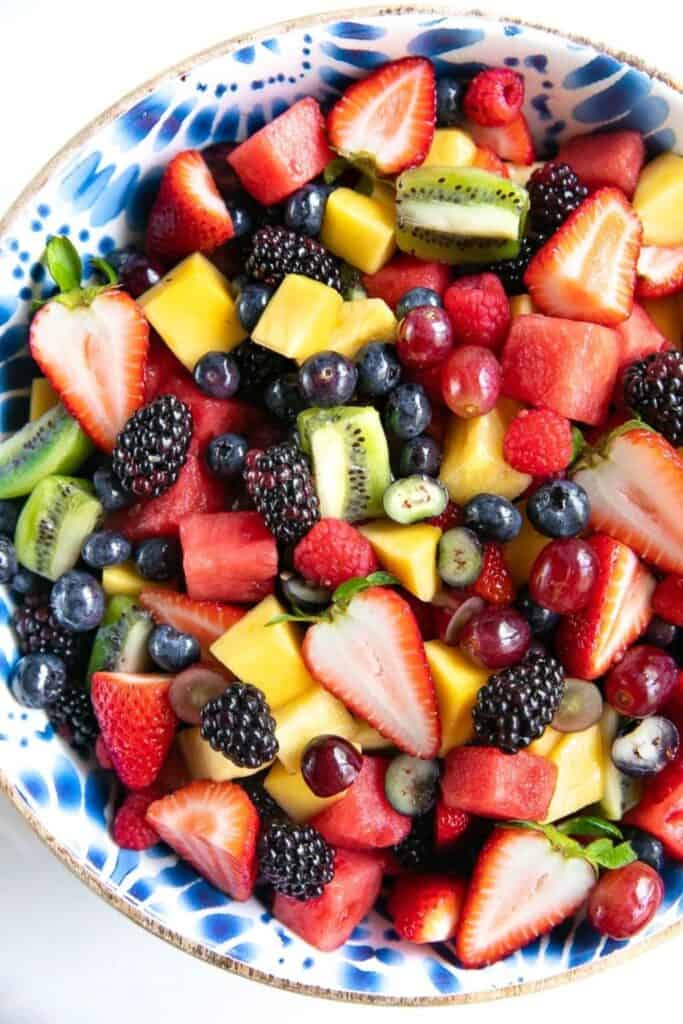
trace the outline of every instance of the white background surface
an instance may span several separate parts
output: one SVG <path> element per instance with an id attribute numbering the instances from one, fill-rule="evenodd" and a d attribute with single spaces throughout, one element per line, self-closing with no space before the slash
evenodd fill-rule
<path id="1" fill-rule="evenodd" d="M 680 978 L 683 939 L 674 940 L 628 964 L 565 988 L 506 1002 L 454 1008 L 401 1010 L 359 1007 L 313 1000 L 260 986 L 200 963 L 142 931 L 94 896 L 43 848 L 14 809 L 0 797 L 0 1024 L 200 1024 L 203 1020 L 224 1022 L 297 1020 L 298 1024 L 311 1024 L 323 1014 L 330 1023 L 353 1017 L 374 1022 L 440 1020 L 463 1014 L 473 1024 L 504 1020 L 508 1024 L 531 1020 L 605 1020 L 608 1015 L 639 1022 L 661 1014 L 675 1021 L 681 1017 Z M 345 0 L 118 0 L 0 0 L 0 121 L 2 140 L 0 163 L 0 210 L 4 210 L 33 174 L 80 127 L 128 91 L 171 64 L 223 39 L 284 18 L 345 7 Z M 481 0 L 487 10 L 554 25 L 637 54 L 674 76 L 681 75 L 680 15 L 673 0 L 565 0 L 554 2 Z"/>

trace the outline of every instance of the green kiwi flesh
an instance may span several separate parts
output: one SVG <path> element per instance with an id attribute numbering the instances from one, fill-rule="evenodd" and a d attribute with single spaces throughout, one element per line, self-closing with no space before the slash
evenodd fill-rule
<path id="1" fill-rule="evenodd" d="M 19 497 L 30 493 L 39 481 L 54 473 L 71 473 L 77 470 L 93 450 L 93 444 L 76 421 L 66 411 L 59 403 L 37 420 L 26 424 L 23 428 L 0 444 L 0 499 Z"/>
<path id="2" fill-rule="evenodd" d="M 51 475 L 39 482 L 23 507 L 16 526 L 15 544 L 18 561 L 26 568 L 53 581 L 73 567 L 79 559 L 83 541 L 103 520 L 103 507 L 93 495 L 93 489 L 88 481 L 60 475 Z"/>
<path id="3" fill-rule="evenodd" d="M 105 671 L 138 674 L 149 670 L 150 662 L 147 646 L 149 637 L 154 625 L 151 616 L 130 597 L 118 595 L 110 599 L 104 618 L 96 634 L 87 670 L 87 684 L 90 685 L 92 675 L 98 671 Z"/>

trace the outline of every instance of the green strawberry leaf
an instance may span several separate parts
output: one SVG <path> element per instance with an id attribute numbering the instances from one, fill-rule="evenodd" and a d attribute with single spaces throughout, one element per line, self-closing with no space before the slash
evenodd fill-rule
<path id="1" fill-rule="evenodd" d="M 353 166 L 343 157 L 337 157 L 328 163 L 324 169 L 323 174 L 323 179 L 326 184 L 331 185 L 349 169 Z"/>
<path id="2" fill-rule="evenodd" d="M 50 274 L 62 293 L 68 293 L 80 288 L 82 273 L 82 265 L 80 256 L 70 240 L 64 236 L 54 236 L 49 241 L 44 252 L 44 261 Z"/>
<path id="3" fill-rule="evenodd" d="M 334 591 L 333 598 L 334 606 L 339 610 L 344 610 L 355 596 L 368 589 L 376 587 L 397 585 L 398 581 L 393 575 L 380 571 L 365 577 L 355 577 L 342 584 Z"/>
<path id="4" fill-rule="evenodd" d="M 572 453 L 570 461 L 570 465 L 573 465 L 581 456 L 586 446 L 586 441 L 580 429 L 576 426 L 572 426 Z"/>
<path id="5" fill-rule="evenodd" d="M 105 258 L 95 257 L 91 261 L 93 267 L 101 273 L 104 278 L 107 285 L 112 286 L 117 285 L 119 282 L 118 275 L 112 266 Z"/>
<path id="6" fill-rule="evenodd" d="M 610 837 L 621 840 L 624 836 L 616 824 L 594 816 L 577 816 L 560 823 L 557 827 L 558 831 L 570 836 L 593 837 Z"/>

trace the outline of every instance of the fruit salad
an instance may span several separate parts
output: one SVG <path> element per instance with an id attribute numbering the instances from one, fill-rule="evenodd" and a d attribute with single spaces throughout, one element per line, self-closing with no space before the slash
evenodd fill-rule
<path id="1" fill-rule="evenodd" d="M 662 901 L 666 858 L 683 861 L 683 528 L 683 157 L 668 152 L 649 158 L 640 134 L 625 129 L 568 139 L 549 160 L 536 153 L 524 113 L 524 79 L 508 67 L 437 78 L 429 59 L 410 57 L 378 67 L 324 111 L 314 97 L 299 100 L 245 141 L 180 152 L 165 167 L 143 242 L 92 260 L 93 276 L 84 281 L 80 255 L 66 237 L 51 238 L 44 259 L 58 292 L 34 311 L 29 348 L 35 364 L 29 423 L 0 445 L 0 580 L 13 591 L 19 652 L 8 686 L 19 705 L 43 711 L 66 743 L 116 776 L 120 797 L 111 828 L 114 841 L 134 851 L 165 842 L 214 886 L 237 901 L 256 895 L 293 933 L 324 952 L 340 947 L 380 897 L 398 935 L 413 943 L 450 942 L 463 968 L 479 969 L 512 953 L 584 908 L 591 928 L 618 941 L 648 926 Z"/>

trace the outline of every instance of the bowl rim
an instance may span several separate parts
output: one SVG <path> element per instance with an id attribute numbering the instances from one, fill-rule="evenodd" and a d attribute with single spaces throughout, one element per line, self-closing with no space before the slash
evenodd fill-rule
<path id="1" fill-rule="evenodd" d="M 413 1007 L 436 1006 L 485 1002 L 549 990 L 624 963 L 674 937 L 683 935 L 683 917 L 655 935 L 586 965 L 568 969 L 550 977 L 477 992 L 461 992 L 448 995 L 409 997 L 335 990 L 278 977 L 213 950 L 200 942 L 190 940 L 146 914 L 84 867 L 68 849 L 43 825 L 38 816 L 21 797 L 0 764 L 0 789 L 47 848 L 82 882 L 111 906 L 146 931 L 202 961 L 239 976 L 284 991 L 352 1004 Z M 477 8 L 457 9 L 441 4 L 390 2 L 386 4 L 337 9 L 272 23 L 249 32 L 227 38 L 187 57 L 162 70 L 126 94 L 90 121 L 67 141 L 36 173 L 0 218 L 0 238 L 7 233 L 33 197 L 46 183 L 57 169 L 93 135 L 153 91 L 165 80 L 191 72 L 197 66 L 273 36 L 349 18 L 357 19 L 406 14 L 432 14 L 444 17 L 474 18 L 485 22 L 517 25 L 591 47 L 639 70 L 683 95 L 683 82 L 654 68 L 637 56 L 579 34 L 523 18 L 501 15 Z"/>

